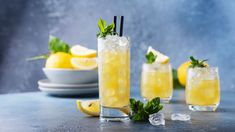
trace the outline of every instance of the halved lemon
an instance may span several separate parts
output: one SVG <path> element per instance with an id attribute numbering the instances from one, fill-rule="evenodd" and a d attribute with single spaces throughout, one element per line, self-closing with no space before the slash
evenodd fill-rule
<path id="1" fill-rule="evenodd" d="M 148 49 L 147 53 L 151 52 L 156 56 L 157 56 L 156 60 L 154 61 L 158 63 L 165 64 L 169 62 L 169 57 L 152 48 L 153 47 L 149 46 Z"/>
<path id="2" fill-rule="evenodd" d="M 81 112 L 91 116 L 99 116 L 100 111 L 99 100 L 92 100 L 84 101 L 78 100 L 76 101 L 77 107 Z"/>
<path id="3" fill-rule="evenodd" d="M 80 45 L 76 45 L 72 47 L 71 50 L 71 54 L 76 57 L 87 58 L 91 58 L 96 57 L 97 52 L 95 51 L 97 50 L 89 49 Z"/>
<path id="4" fill-rule="evenodd" d="M 78 69 L 85 70 L 89 70 L 97 68 L 97 63 L 96 58 L 82 58 L 72 57 L 71 59 L 71 63 L 73 67 Z"/>

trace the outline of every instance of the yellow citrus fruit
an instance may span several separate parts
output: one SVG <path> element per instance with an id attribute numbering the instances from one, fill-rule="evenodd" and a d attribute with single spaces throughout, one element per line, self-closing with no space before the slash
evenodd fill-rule
<path id="1" fill-rule="evenodd" d="M 158 63 L 165 64 L 169 62 L 169 57 L 152 48 L 153 47 L 149 46 L 148 49 L 147 53 L 151 52 L 156 56 L 157 56 L 156 60 L 154 61 Z"/>
<path id="2" fill-rule="evenodd" d="M 85 101 L 77 100 L 76 103 L 77 103 L 77 107 L 82 113 L 92 116 L 99 116 L 100 110 L 99 100 L 91 100 Z"/>
<path id="3" fill-rule="evenodd" d="M 72 66 L 70 62 L 71 56 L 70 54 L 62 52 L 58 52 L 54 54 L 51 54 L 47 60 L 46 59 L 46 63 L 45 67 L 48 68 L 72 68 Z"/>
<path id="4" fill-rule="evenodd" d="M 72 47 L 71 50 L 71 54 L 76 57 L 87 58 L 91 58 L 96 57 L 97 52 L 95 51 L 97 50 L 89 49 L 88 48 L 78 45 L 76 45 Z"/>
<path id="5" fill-rule="evenodd" d="M 181 85 L 185 86 L 186 84 L 187 72 L 188 68 L 191 64 L 191 61 L 187 61 L 187 62 L 182 63 L 177 70 L 178 79 Z"/>
<path id="6" fill-rule="evenodd" d="M 97 63 L 96 58 L 82 58 L 72 57 L 71 59 L 71 63 L 74 68 L 84 70 L 89 70 L 97 68 Z"/>
<path id="7" fill-rule="evenodd" d="M 78 110 L 79 110 L 83 113 L 87 115 L 94 116 L 99 116 L 100 112 L 100 105 L 99 100 L 86 100 L 88 101 L 77 100 L 76 102 Z M 128 114 L 130 112 L 129 108 L 120 108 L 119 110 L 126 114 Z"/>

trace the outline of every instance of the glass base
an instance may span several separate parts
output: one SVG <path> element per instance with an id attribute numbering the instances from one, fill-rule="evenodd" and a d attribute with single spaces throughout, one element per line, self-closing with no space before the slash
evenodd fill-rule
<path id="1" fill-rule="evenodd" d="M 193 111 L 215 111 L 217 109 L 218 105 L 219 104 L 216 105 L 204 106 L 190 105 L 189 104 L 189 109 Z"/>
<path id="2" fill-rule="evenodd" d="M 100 119 L 100 121 L 128 121 L 130 120 L 128 115 L 126 111 L 128 108 L 128 106 L 121 108 L 113 108 L 101 106 Z"/>
<path id="3" fill-rule="evenodd" d="M 171 99 L 171 97 L 167 98 L 160 98 L 160 102 L 163 103 L 169 103 Z M 147 98 L 143 98 L 144 102 L 148 102 L 149 100 Z"/>

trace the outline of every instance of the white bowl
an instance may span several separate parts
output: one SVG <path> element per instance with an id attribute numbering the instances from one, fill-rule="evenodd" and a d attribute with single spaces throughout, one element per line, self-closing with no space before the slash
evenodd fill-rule
<path id="1" fill-rule="evenodd" d="M 97 69 L 91 70 L 83 70 L 65 69 L 47 68 L 43 68 L 44 73 L 49 80 L 54 83 L 67 84 L 76 84 L 87 83 L 98 82 L 98 71 Z"/>

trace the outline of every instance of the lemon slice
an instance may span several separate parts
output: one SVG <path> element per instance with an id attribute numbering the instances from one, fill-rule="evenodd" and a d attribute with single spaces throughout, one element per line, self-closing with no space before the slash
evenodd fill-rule
<path id="1" fill-rule="evenodd" d="M 94 116 L 99 116 L 100 112 L 100 107 L 99 100 L 89 100 L 85 101 L 77 100 L 76 102 L 78 110 L 79 110 L 83 113 L 87 115 Z M 128 115 L 130 111 L 128 107 L 127 109 L 126 107 L 124 108 L 116 108 L 118 109 L 124 113 Z"/>
<path id="2" fill-rule="evenodd" d="M 77 103 L 77 107 L 82 113 L 92 116 L 99 116 L 100 111 L 99 100 L 93 100 L 85 101 L 77 100 L 76 103 Z"/>
<path id="3" fill-rule="evenodd" d="M 73 67 L 78 69 L 85 70 L 89 70 L 97 68 L 97 63 L 96 58 L 82 58 L 72 57 L 71 59 L 71 63 Z"/>
<path id="4" fill-rule="evenodd" d="M 163 64 L 165 64 L 169 62 L 169 57 L 152 48 L 153 47 L 149 46 L 147 53 L 151 52 L 156 56 L 158 57 L 156 58 L 155 62 Z"/>
<path id="5" fill-rule="evenodd" d="M 89 49 L 88 48 L 78 45 L 76 45 L 72 47 L 71 50 L 71 54 L 76 57 L 87 58 L 97 57 L 96 56 L 97 52 L 95 51 L 97 50 Z"/>

